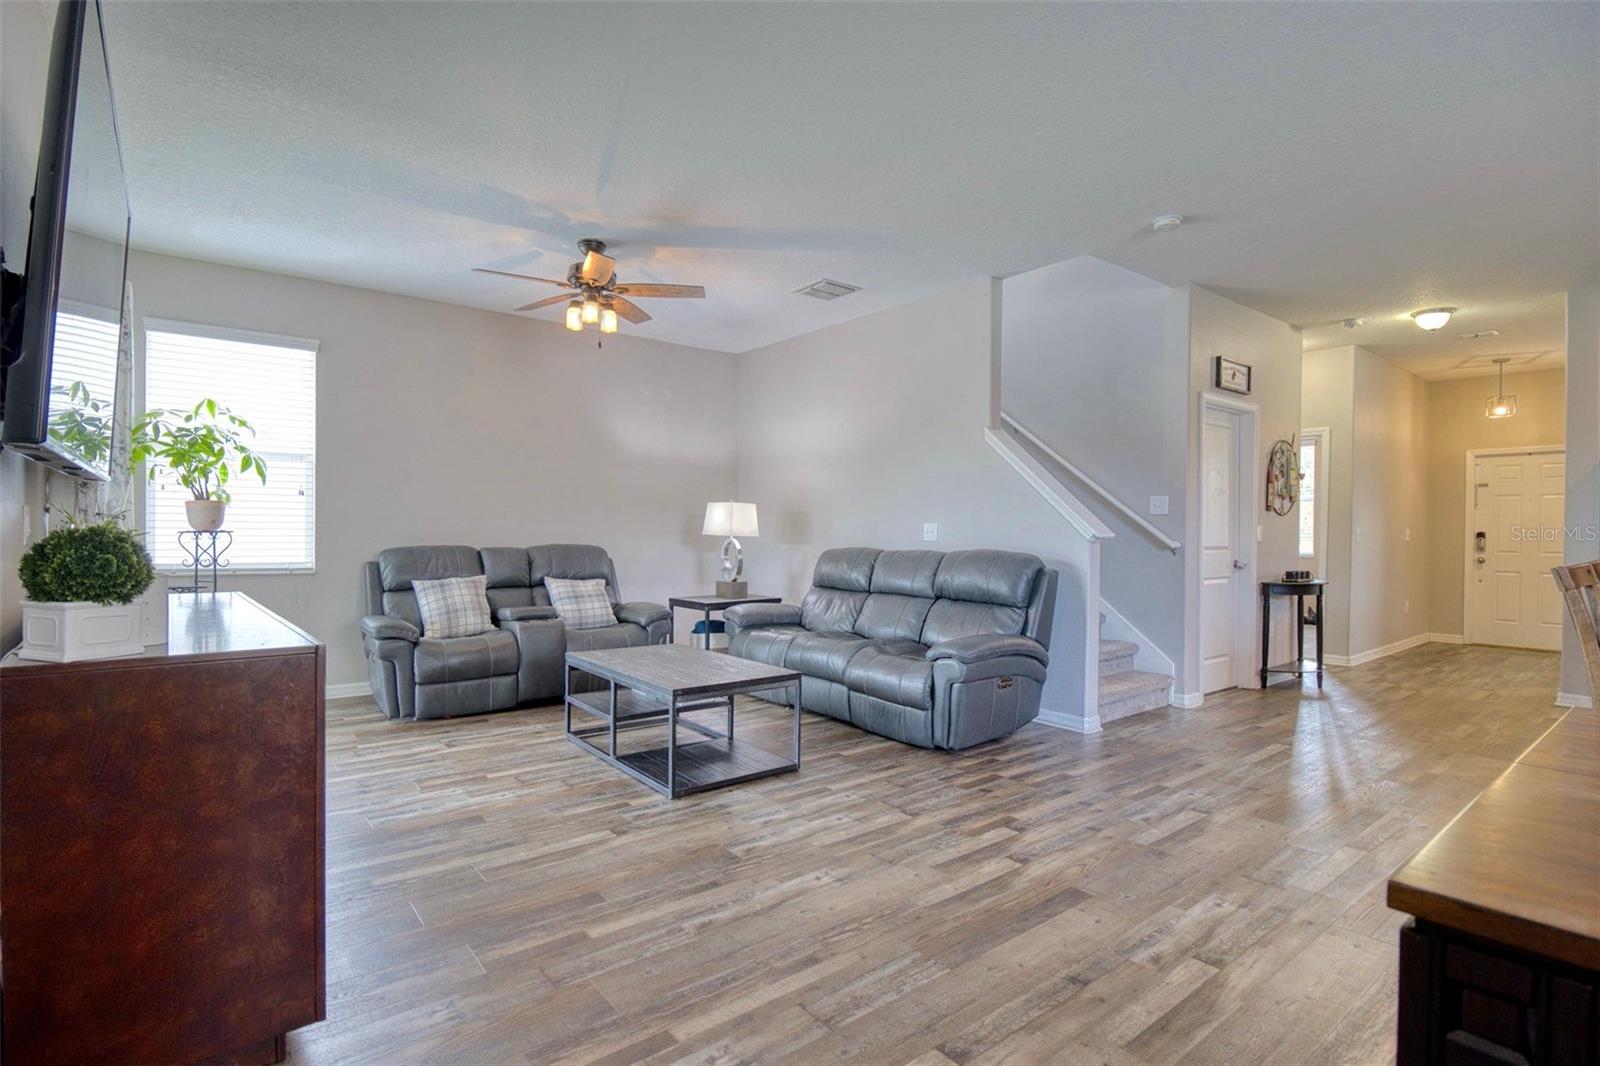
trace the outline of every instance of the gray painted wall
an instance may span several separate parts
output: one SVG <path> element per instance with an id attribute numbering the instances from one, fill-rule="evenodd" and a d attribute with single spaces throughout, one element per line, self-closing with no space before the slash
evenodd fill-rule
<path id="1" fill-rule="evenodd" d="M 1570 527 L 1600 528 L 1600 286 L 1592 285 L 1570 290 L 1566 295 L 1567 391 L 1566 444 L 1566 524 Z M 1586 670 L 1575 633 L 1569 621 L 1564 637 L 1561 692 L 1577 696 L 1588 694 L 1593 701 L 1600 693 L 1590 693 Z M 1588 537 L 1568 537 L 1565 546 L 1565 560 L 1568 564 L 1600 559 L 1600 543 Z"/>
<path id="2" fill-rule="evenodd" d="M 1281 517 L 1265 510 L 1265 467 L 1271 445 L 1276 439 L 1296 437 L 1301 426 L 1302 349 L 1298 329 L 1191 284 L 1183 289 L 1188 299 L 1190 426 L 1189 484 L 1198 486 L 1200 453 L 1199 393 L 1211 390 L 1213 357 L 1220 355 L 1252 365 L 1252 393 L 1244 399 L 1256 406 L 1259 434 L 1256 483 L 1242 488 L 1254 502 L 1260 534 L 1255 572 L 1245 576 L 1251 583 L 1297 566 L 1297 511 Z M 1275 662 L 1289 657 L 1292 613 L 1288 600 L 1275 600 L 1273 618 Z M 1190 641 L 1183 661 L 1184 692 L 1199 692 L 1199 640 Z M 1199 543 L 1199 494 L 1191 491 L 1186 500 L 1186 545 Z M 1198 589 L 1198 553 L 1185 551 L 1185 587 Z M 1186 604 L 1190 632 L 1199 633 L 1199 600 L 1192 592 Z M 1253 665 L 1259 657 L 1259 615 L 1253 616 L 1249 657 Z"/>
<path id="3" fill-rule="evenodd" d="M 227 579 L 329 643 L 329 684 L 365 680 L 357 623 L 362 612 L 360 565 L 385 546 L 422 543 L 520 546 L 553 541 L 594 542 L 611 550 L 626 597 L 654 600 L 710 586 L 716 544 L 699 533 L 704 503 L 733 493 L 736 474 L 733 435 L 706 415 L 735 405 L 735 357 L 618 334 L 597 351 L 594 332 L 573 335 L 554 323 L 147 253 L 135 253 L 129 268 L 142 316 L 317 339 L 317 573 Z"/>
<path id="4" fill-rule="evenodd" d="M 1172 539 L 1183 541 L 1187 487 L 1189 422 L 1187 310 L 1185 293 L 1094 257 L 1085 256 L 1006 278 L 1002 284 L 1001 359 L 1003 409 Z M 1101 596 L 1174 663 L 1182 662 L 1184 643 L 1184 561 L 1046 457 L 1041 457 L 1117 535 L 1102 546 Z M 1167 516 L 1147 516 L 1150 496 L 1169 496 Z"/>
<path id="5" fill-rule="evenodd" d="M 739 496 L 759 507 L 762 535 L 745 543 L 751 588 L 797 600 L 808 586 L 815 559 L 825 548 L 850 545 L 947 550 L 984 546 L 1033 552 L 1061 571 L 1050 678 L 1044 693 L 1044 708 L 1063 714 L 1082 714 L 1082 664 L 1066 651 L 1083 643 L 1087 544 L 986 443 L 982 435 L 988 420 L 992 290 L 988 279 L 974 279 L 936 296 L 753 351 L 740 358 L 738 413 Z M 923 522 L 938 522 L 939 541 L 929 544 L 920 540 Z"/>

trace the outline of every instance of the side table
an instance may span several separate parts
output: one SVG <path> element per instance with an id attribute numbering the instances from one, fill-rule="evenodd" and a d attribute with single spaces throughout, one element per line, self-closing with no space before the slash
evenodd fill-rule
<path id="1" fill-rule="evenodd" d="M 1324 602 L 1325 579 L 1306 581 L 1261 581 L 1260 586 L 1262 613 L 1262 638 L 1260 668 L 1260 680 L 1262 688 L 1267 688 L 1269 674 L 1302 676 L 1314 673 L 1318 689 L 1323 686 L 1326 637 Z M 1270 642 L 1271 598 L 1275 595 L 1293 597 L 1295 602 L 1296 640 L 1296 659 L 1292 665 L 1270 666 Z M 1309 596 L 1315 596 L 1317 619 L 1317 654 L 1314 669 L 1307 669 L 1304 645 L 1304 599 Z"/>
<path id="2" fill-rule="evenodd" d="M 722 597 L 709 595 L 675 597 L 669 598 L 669 607 L 674 622 L 668 643 L 675 643 L 675 626 L 676 610 L 682 608 L 702 613 L 704 622 L 704 650 L 710 650 L 712 613 L 723 611 L 730 607 L 746 603 L 783 603 L 781 596 L 769 596 Z"/>

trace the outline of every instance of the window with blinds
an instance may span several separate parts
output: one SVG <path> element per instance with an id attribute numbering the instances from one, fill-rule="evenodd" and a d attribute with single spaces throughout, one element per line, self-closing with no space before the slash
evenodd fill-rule
<path id="1" fill-rule="evenodd" d="M 223 524 L 234 536 L 225 558 L 232 571 L 308 571 L 314 569 L 315 523 L 315 342 L 247 334 L 212 327 L 146 320 L 143 407 L 188 410 L 208 398 L 249 422 L 255 431 L 250 446 L 266 460 L 269 478 L 264 486 L 252 472 L 240 477 L 235 466 L 228 487 L 232 497 Z M 183 502 L 191 497 L 176 480 L 164 472 L 145 487 L 145 538 L 158 567 L 178 569 L 185 564 L 176 535 L 189 527 Z"/>

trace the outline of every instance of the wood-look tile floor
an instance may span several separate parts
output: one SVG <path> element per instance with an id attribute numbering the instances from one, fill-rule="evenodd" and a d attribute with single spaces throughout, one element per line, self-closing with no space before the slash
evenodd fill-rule
<path id="1" fill-rule="evenodd" d="M 328 1020 L 290 1036 L 294 1062 L 1007 1063 L 1382 1063 L 1392 1059 L 1397 916 L 1384 907 L 1384 880 L 1555 719 L 1556 657 L 1502 649 L 1431 645 L 1336 673 L 1321 694 L 1309 685 L 1213 696 L 1201 709 L 1149 711 L 1086 737 L 1033 724 L 1008 740 L 956 755 L 916 750 L 807 714 L 803 771 L 670 803 L 567 743 L 555 707 L 444 722 L 388 723 L 368 701 L 330 706 L 328 767 Z M 739 726 L 782 736 L 786 712 L 750 702 Z"/>

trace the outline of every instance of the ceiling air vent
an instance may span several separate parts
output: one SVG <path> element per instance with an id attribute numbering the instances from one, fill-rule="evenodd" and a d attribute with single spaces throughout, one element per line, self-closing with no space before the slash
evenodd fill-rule
<path id="1" fill-rule="evenodd" d="M 798 294 L 821 300 L 833 300 L 860 291 L 861 287 L 823 278 L 794 291 Z"/>

